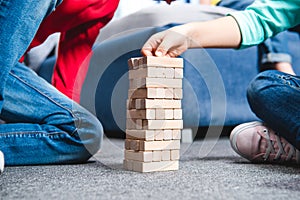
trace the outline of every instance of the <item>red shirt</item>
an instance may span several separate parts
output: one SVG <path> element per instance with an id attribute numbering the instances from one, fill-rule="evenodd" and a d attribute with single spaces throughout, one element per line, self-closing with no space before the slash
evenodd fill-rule
<path id="1" fill-rule="evenodd" d="M 58 56 L 52 80 L 53 85 L 66 95 L 78 102 L 80 101 L 80 93 L 83 82 L 85 78 L 92 52 L 92 47 L 99 33 L 99 30 L 111 20 L 120 0 L 64 0 L 61 5 L 44 20 L 40 26 L 38 31 L 29 48 L 32 48 L 40 44 L 45 41 L 49 35 L 56 32 L 60 32 L 61 36 L 58 49 Z"/>

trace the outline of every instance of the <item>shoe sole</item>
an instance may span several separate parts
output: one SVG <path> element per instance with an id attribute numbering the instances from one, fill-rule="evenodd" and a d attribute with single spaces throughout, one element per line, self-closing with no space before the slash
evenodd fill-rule
<path id="1" fill-rule="evenodd" d="M 237 138 L 237 137 L 239 134 L 240 133 L 244 130 L 249 128 L 253 128 L 254 127 L 263 125 L 263 123 L 258 121 L 253 121 L 255 122 L 250 122 L 241 124 L 234 128 L 231 133 L 230 136 L 230 142 L 231 146 L 235 152 L 245 158 L 247 158 L 247 156 L 243 154 L 238 150 L 236 142 Z"/>
<path id="2" fill-rule="evenodd" d="M 4 169 L 4 155 L 0 150 L 0 175 L 3 173 Z"/>

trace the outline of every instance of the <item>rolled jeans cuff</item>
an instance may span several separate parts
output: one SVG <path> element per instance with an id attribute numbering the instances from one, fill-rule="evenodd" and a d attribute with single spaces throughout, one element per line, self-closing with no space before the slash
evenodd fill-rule
<path id="1" fill-rule="evenodd" d="M 270 63 L 285 62 L 292 63 L 292 58 L 289 54 L 281 53 L 270 53 L 263 55 L 261 63 L 264 64 Z"/>

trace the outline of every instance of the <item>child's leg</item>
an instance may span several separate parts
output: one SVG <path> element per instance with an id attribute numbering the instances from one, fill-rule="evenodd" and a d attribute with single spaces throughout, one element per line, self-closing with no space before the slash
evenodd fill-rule
<path id="1" fill-rule="evenodd" d="M 248 97 L 249 103 L 254 113 L 265 122 L 281 136 L 298 149 L 300 149 L 300 91 L 300 78 L 296 76 L 291 75 L 274 70 L 270 70 L 262 72 L 258 75 L 250 85 L 248 92 Z"/>
<path id="2" fill-rule="evenodd" d="M 18 61 L 27 49 L 39 26 L 44 17 L 52 11 L 62 0 L 29 1 L 22 0 L 18 1 L 2 0 L 0 4 L 0 22 L 1 26 L 0 37 L 0 64 L 1 62 L 0 79 L 1 82 L 0 87 L 0 109 L 2 105 L 3 95 L 3 91 L 5 87 L 5 83 L 8 76 L 9 72 L 13 66 L 15 66 Z"/>
<path id="3" fill-rule="evenodd" d="M 38 76 L 30 69 L 18 63 L 9 74 L 4 94 L 4 99 L 3 108 L 0 117 L 8 123 L 0 125 L 0 146 L 5 156 L 6 165 L 50 164 L 55 163 L 68 163 L 83 162 L 89 159 L 99 149 L 103 132 L 100 122 L 91 114 L 83 108 L 56 90 L 54 87 Z"/>
<path id="4" fill-rule="evenodd" d="M 258 46 L 260 60 L 259 67 L 259 71 L 262 71 L 270 69 L 274 69 L 287 73 L 294 75 L 295 75 L 295 71 L 294 73 L 291 63 L 292 63 L 292 58 L 289 52 L 288 43 L 287 44 L 288 38 L 287 32 L 283 32 L 278 34 L 274 37 L 268 39 L 263 43 Z"/>
<path id="5" fill-rule="evenodd" d="M 41 1 L 31 0 L 26 1 L 22 0 L 18 1 L 2 0 L 0 6 L 0 22 L 1 26 L 0 37 L 0 60 L 1 64 L 0 77 L 1 82 L 0 86 L 1 118 L 8 123 L 0 125 L 0 147 L 5 156 L 6 165 L 65 163 L 85 161 L 94 153 L 98 150 L 101 139 L 102 129 L 101 125 L 95 117 L 78 105 L 74 103 L 40 78 L 33 72 L 18 61 L 28 47 L 44 17 L 54 9 L 61 1 L 59 0 L 45 0 Z"/>

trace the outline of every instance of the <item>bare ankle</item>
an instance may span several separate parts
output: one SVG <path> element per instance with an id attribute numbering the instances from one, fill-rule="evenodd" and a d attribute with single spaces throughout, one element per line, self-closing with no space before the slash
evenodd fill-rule
<path id="1" fill-rule="evenodd" d="M 295 73 L 291 64 L 287 62 L 277 62 L 279 63 L 274 63 L 274 69 L 279 71 L 293 75 L 295 75 Z"/>

